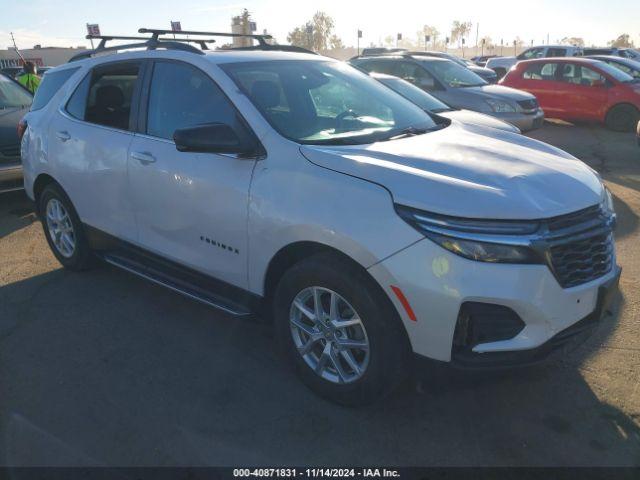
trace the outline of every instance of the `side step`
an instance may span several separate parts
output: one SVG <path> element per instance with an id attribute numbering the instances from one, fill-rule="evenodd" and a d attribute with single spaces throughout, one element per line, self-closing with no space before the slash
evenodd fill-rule
<path id="1" fill-rule="evenodd" d="M 146 265 L 137 260 L 126 255 L 112 252 L 102 252 L 100 255 L 105 262 L 117 267 L 190 298 L 225 312 L 231 315 L 239 317 L 248 317 L 253 314 L 252 310 L 247 306 L 223 297 L 200 287 L 186 280 L 175 277 L 152 266 Z"/>

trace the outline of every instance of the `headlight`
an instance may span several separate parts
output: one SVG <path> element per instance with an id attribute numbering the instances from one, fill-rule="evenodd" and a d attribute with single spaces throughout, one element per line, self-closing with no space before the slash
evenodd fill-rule
<path id="1" fill-rule="evenodd" d="M 490 220 L 468 219 L 445 216 L 422 211 L 408 207 L 396 205 L 396 210 L 403 219 L 421 233 L 439 245 L 453 253 L 468 259 L 484 262 L 499 263 L 540 264 L 544 262 L 540 255 L 531 247 L 529 237 L 537 231 L 541 225 L 537 222 L 502 220 Z"/>
<path id="2" fill-rule="evenodd" d="M 516 112 L 516 108 L 511 103 L 501 100 L 491 99 L 487 99 L 486 102 L 489 105 L 493 112 L 500 113 L 512 113 Z"/>
<path id="3" fill-rule="evenodd" d="M 615 215 L 615 210 L 612 195 L 608 188 L 603 185 L 603 197 L 601 201 L 601 208 L 606 212 L 611 215 Z"/>

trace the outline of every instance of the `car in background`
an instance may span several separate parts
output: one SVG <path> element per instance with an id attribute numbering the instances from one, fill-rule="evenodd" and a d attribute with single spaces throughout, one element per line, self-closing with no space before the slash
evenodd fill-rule
<path id="1" fill-rule="evenodd" d="M 424 90 L 451 107 L 458 109 L 464 109 L 487 114 L 514 125 L 524 132 L 541 127 L 544 120 L 544 114 L 535 97 L 529 93 L 497 85 L 490 85 L 470 70 L 450 60 L 417 54 L 409 55 L 360 57 L 350 60 L 351 64 L 369 73 L 374 72 L 387 74 L 402 78 Z"/>
<path id="2" fill-rule="evenodd" d="M 496 58 L 499 56 L 497 55 L 483 55 L 481 56 L 476 56 L 471 58 L 470 60 L 477 65 L 481 67 L 486 67 L 486 65 L 487 61 L 491 58 Z"/>
<path id="3" fill-rule="evenodd" d="M 403 79 L 391 75 L 376 73 L 369 74 L 383 84 L 429 113 L 438 115 L 445 118 L 467 124 L 493 128 L 513 133 L 520 133 L 519 129 L 513 125 L 488 115 L 463 109 L 453 109 L 428 93 Z"/>
<path id="4" fill-rule="evenodd" d="M 533 47 L 526 50 L 517 56 L 511 56 L 492 58 L 487 61 L 486 67 L 494 70 L 498 77 L 502 78 L 514 65 L 520 61 L 540 58 L 559 57 L 567 57 L 580 56 L 584 53 L 581 47 L 561 45 L 546 45 Z"/>
<path id="5" fill-rule="evenodd" d="M 611 55 L 592 55 L 586 58 L 590 58 L 602 61 L 625 72 L 626 73 L 637 79 L 640 79 L 640 61 L 633 60 L 629 58 L 625 58 Z"/>
<path id="6" fill-rule="evenodd" d="M 433 51 L 428 51 L 424 52 L 412 52 L 417 55 L 423 55 L 431 57 L 442 58 L 450 60 L 470 70 L 482 78 L 489 83 L 496 83 L 498 80 L 497 74 L 491 69 L 476 65 L 476 64 L 469 60 L 461 58 L 445 52 Z"/>
<path id="7" fill-rule="evenodd" d="M 637 125 L 636 132 L 637 138 L 637 142 L 640 147 L 640 120 Z"/>
<path id="8" fill-rule="evenodd" d="M 536 96 L 548 117 L 572 121 L 595 121 L 604 123 L 611 129 L 617 131 L 633 131 L 640 118 L 640 83 L 626 73 L 602 61 L 585 58 L 546 58 L 520 62 L 501 80 L 500 84 L 529 92 Z"/>
<path id="9" fill-rule="evenodd" d="M 407 50 L 403 48 L 398 48 L 376 47 L 367 47 L 362 50 L 362 55 L 378 55 L 391 53 L 404 52 Z"/>
<path id="10" fill-rule="evenodd" d="M 7 67 L 0 69 L 0 74 L 3 74 L 13 79 L 17 78 L 17 77 L 23 70 L 24 69 L 20 66 L 15 66 L 17 67 Z"/>
<path id="11" fill-rule="evenodd" d="M 604 48 L 583 48 L 583 56 L 605 55 L 609 55 L 624 58 L 628 58 L 633 60 L 640 61 L 640 51 L 632 48 L 627 48 L 608 47 Z"/>
<path id="12" fill-rule="evenodd" d="M 20 133 L 18 127 L 22 119 L 28 112 L 33 100 L 31 93 L 14 80 L 6 75 L 0 74 L 0 193 L 22 189 L 22 166 L 20 156 Z"/>

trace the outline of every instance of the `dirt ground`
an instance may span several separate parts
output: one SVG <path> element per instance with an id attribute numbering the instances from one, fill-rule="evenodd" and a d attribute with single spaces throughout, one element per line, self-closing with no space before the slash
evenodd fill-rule
<path id="1" fill-rule="evenodd" d="M 303 387 L 275 354 L 269 326 L 234 319 L 106 265 L 81 275 L 63 271 L 50 252 L 23 193 L 0 195 L 0 465 L 9 465 L 375 465 L 531 465 L 640 466 L 640 233 L 640 150 L 632 135 L 609 132 L 599 127 L 550 124 L 530 135 L 569 151 L 599 171 L 614 194 L 619 223 L 617 234 L 618 259 L 623 271 L 615 315 L 606 319 L 588 342 L 561 361 L 533 368 L 492 374 L 460 373 L 448 369 L 422 373 L 418 380 L 385 401 L 363 409 L 347 409 L 324 402 Z"/>

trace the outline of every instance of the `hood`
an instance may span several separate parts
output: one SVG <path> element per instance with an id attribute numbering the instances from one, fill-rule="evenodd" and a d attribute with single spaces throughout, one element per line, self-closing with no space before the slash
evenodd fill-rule
<path id="1" fill-rule="evenodd" d="M 454 122 L 442 130 L 417 136 L 366 145 L 348 146 L 301 146 L 301 153 L 311 162 L 320 166 L 376 183 L 388 189 L 397 203 L 441 214 L 468 218 L 519 219 L 523 220 L 546 218 L 573 212 L 599 203 L 603 192 L 602 183 L 593 170 L 567 153 L 549 145 L 515 134 Z"/>
<path id="2" fill-rule="evenodd" d="M 14 145 L 18 143 L 17 126 L 19 122 L 29 110 L 28 108 L 8 108 L 6 109 L 0 109 L 0 146 Z"/>
<path id="3" fill-rule="evenodd" d="M 514 133 L 520 133 L 519 129 L 513 125 L 489 115 L 462 109 L 464 110 L 454 110 L 437 113 L 439 115 L 462 123 L 494 128 Z"/>
<path id="4" fill-rule="evenodd" d="M 501 85 L 483 85 L 481 86 L 461 88 L 460 90 L 468 92 L 486 98 L 491 98 L 506 99 L 514 101 L 518 101 L 535 99 L 535 96 L 527 92 Z"/>
<path id="5" fill-rule="evenodd" d="M 497 74 L 491 69 L 480 66 L 474 65 L 476 66 L 468 66 L 466 67 L 475 73 L 483 77 L 497 77 Z"/>

